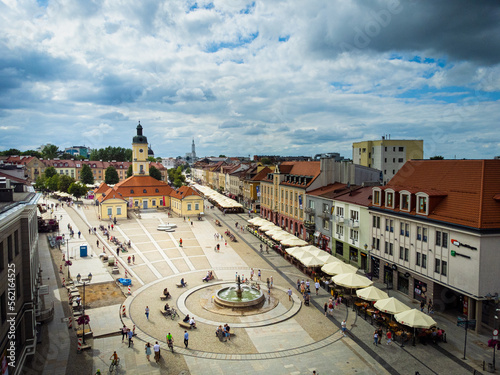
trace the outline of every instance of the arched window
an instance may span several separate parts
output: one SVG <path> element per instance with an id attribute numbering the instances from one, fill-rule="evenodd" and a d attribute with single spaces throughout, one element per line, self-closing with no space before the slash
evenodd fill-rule
<path id="1" fill-rule="evenodd" d="M 159 193 L 159 189 L 157 187 L 155 190 L 156 193 Z"/>
<path id="2" fill-rule="evenodd" d="M 147 190 L 145 189 L 144 188 L 143 193 L 147 193 Z"/>
<path id="3" fill-rule="evenodd" d="M 134 194 L 134 190 L 132 188 L 130 191 L 131 194 Z"/>

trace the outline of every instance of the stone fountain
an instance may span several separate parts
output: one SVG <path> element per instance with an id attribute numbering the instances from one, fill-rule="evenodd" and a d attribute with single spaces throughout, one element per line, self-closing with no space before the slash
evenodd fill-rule
<path id="1" fill-rule="evenodd" d="M 257 307 L 261 305 L 265 299 L 265 295 L 258 289 L 254 287 L 246 285 L 242 286 L 240 276 L 238 276 L 236 285 L 225 287 L 217 291 L 215 295 L 215 303 L 220 306 L 235 309 L 241 309 Z"/>

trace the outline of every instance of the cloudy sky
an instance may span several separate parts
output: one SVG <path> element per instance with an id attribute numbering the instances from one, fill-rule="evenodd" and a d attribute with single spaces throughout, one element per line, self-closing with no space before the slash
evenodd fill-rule
<path id="1" fill-rule="evenodd" d="M 448 158 L 489 158 L 500 154 L 500 9 L 498 1 L 346 0 L 219 0 L 205 1 L 169 0 L 85 0 L 2 0 L 0 9 L 0 150 L 11 148 L 32 149 L 49 142 L 63 148 L 73 145 L 129 147 L 139 119 L 157 156 L 178 156 L 190 151 L 191 139 L 195 139 L 198 155 L 252 155 L 257 154 L 312 155 L 324 152 L 338 152 L 350 158 L 353 142 L 376 139 L 388 133 L 392 139 L 424 139 L 425 157 L 442 155 Z"/>

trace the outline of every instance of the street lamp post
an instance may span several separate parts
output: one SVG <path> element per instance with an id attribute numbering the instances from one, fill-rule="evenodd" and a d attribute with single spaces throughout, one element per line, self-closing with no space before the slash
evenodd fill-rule
<path id="1" fill-rule="evenodd" d="M 86 287 L 87 283 L 90 283 L 92 279 L 92 275 L 93 274 L 89 273 L 88 278 L 83 280 L 83 298 L 82 311 L 83 327 L 82 336 L 83 340 L 82 341 L 83 345 L 85 345 L 85 326 L 86 318 L 85 314 L 86 294 Z M 81 276 L 79 273 L 77 276 L 77 281 L 80 282 Z"/>
<path id="2" fill-rule="evenodd" d="M 67 262 L 71 261 L 70 260 L 69 251 L 69 238 L 66 239 L 67 245 Z M 68 264 L 67 268 L 68 266 L 68 282 L 70 278 L 70 274 L 69 263 L 66 264 Z"/>

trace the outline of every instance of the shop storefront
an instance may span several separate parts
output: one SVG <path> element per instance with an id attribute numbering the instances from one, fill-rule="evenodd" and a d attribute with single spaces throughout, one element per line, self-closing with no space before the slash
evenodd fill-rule
<path id="1" fill-rule="evenodd" d="M 393 269 L 388 263 L 384 264 L 384 271 L 383 280 L 385 284 L 386 284 L 388 289 L 392 289 L 393 285 Z"/>
<path id="2" fill-rule="evenodd" d="M 368 257 L 366 253 L 362 252 L 360 252 L 361 264 L 361 269 L 365 270 L 365 272 L 368 272 Z"/>
<path id="3" fill-rule="evenodd" d="M 343 256 L 344 253 L 343 242 L 339 241 L 336 241 L 335 253 L 338 255 Z"/>
<path id="4" fill-rule="evenodd" d="M 377 258 L 372 256 L 371 258 L 372 268 L 371 274 L 372 276 L 372 280 L 374 280 L 379 279 L 380 269 L 380 259 Z"/>
<path id="5" fill-rule="evenodd" d="M 351 262 L 358 263 L 358 260 L 359 252 L 357 248 L 350 246 L 349 249 L 349 258 Z"/>

